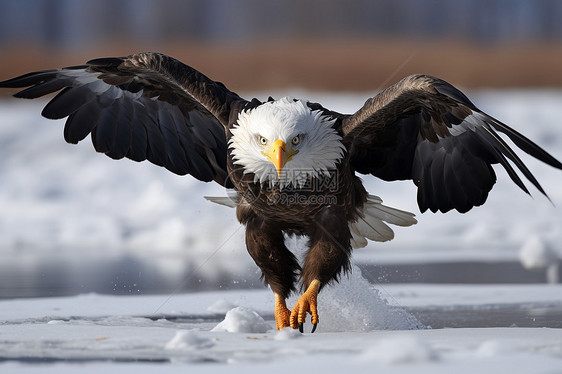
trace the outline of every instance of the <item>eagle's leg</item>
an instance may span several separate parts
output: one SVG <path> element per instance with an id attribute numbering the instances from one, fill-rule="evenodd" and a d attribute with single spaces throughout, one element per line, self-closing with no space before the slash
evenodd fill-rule
<path id="1" fill-rule="evenodd" d="M 271 288 L 275 295 L 275 312 L 276 326 L 278 330 L 283 329 L 289 325 L 290 312 L 286 305 L 285 300 L 295 289 L 296 280 L 300 270 L 300 266 L 293 253 L 285 246 L 283 233 L 279 225 L 254 215 L 246 222 L 246 245 L 249 253 L 262 272 L 262 278 Z"/>
<path id="2" fill-rule="evenodd" d="M 281 330 L 289 326 L 290 326 L 290 319 L 291 311 L 287 307 L 285 299 L 281 294 L 275 293 L 275 314 L 276 326 L 277 330 Z"/>
<path id="3" fill-rule="evenodd" d="M 310 233 L 310 249 L 306 255 L 302 272 L 302 285 L 306 290 L 297 302 L 291 313 L 290 324 L 292 328 L 298 328 L 302 332 L 307 313 L 311 314 L 313 327 L 312 332 L 314 332 L 318 323 L 317 296 L 323 286 L 337 279 L 342 271 L 346 272 L 350 269 L 351 235 L 347 224 L 341 224 L 341 217 L 346 215 L 341 206 L 332 206 L 325 209 L 315 217 L 315 224 Z"/>

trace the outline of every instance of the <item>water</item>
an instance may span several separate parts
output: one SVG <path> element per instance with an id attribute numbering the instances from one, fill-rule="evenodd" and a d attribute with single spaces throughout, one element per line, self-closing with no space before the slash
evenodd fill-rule
<path id="1" fill-rule="evenodd" d="M 0 265 L 0 299 L 6 299 L 26 297 L 45 297 L 68 296 L 87 293 L 122 295 L 163 294 L 175 292 L 192 292 L 197 291 L 264 288 L 256 267 L 243 274 L 230 274 L 225 272 L 218 278 L 211 279 L 188 269 L 181 278 L 173 278 L 150 266 L 143 262 L 128 257 L 112 261 L 108 260 L 92 263 L 58 264 L 54 263 L 30 268 Z M 382 265 L 358 264 L 364 277 L 373 284 L 404 283 L 455 284 L 530 284 L 546 283 L 546 271 L 529 271 L 517 262 L 481 262 L 442 262 L 419 264 L 388 264 Z"/>
<path id="2" fill-rule="evenodd" d="M 483 328 L 506 327 L 517 327 L 524 328 L 533 327 L 562 328 L 562 306 L 544 305 L 528 305 L 514 304 L 512 305 L 495 305 L 472 307 L 459 307 L 449 308 L 445 307 L 427 308 L 405 308 L 411 313 L 419 319 L 424 325 L 429 326 L 434 329 L 451 328 Z"/>

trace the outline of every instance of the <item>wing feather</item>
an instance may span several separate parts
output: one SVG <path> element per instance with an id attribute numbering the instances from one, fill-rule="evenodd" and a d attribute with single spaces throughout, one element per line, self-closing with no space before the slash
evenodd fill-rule
<path id="1" fill-rule="evenodd" d="M 102 113 L 97 102 L 95 101 L 91 101 L 83 106 L 82 106 L 81 110 L 73 112 L 69 117 L 68 122 L 76 124 L 75 126 L 64 126 L 64 138 L 66 142 L 76 144 L 86 138 L 92 131 L 96 125 Z"/>
<path id="2" fill-rule="evenodd" d="M 132 131 L 131 146 L 127 155 L 127 157 L 135 161 L 139 162 L 147 159 L 148 141 L 148 136 L 146 128 L 141 121 L 139 117 L 138 113 L 142 112 L 143 109 L 140 103 L 134 101 L 132 110 L 133 114 L 132 116 L 134 125 Z"/>
<path id="3" fill-rule="evenodd" d="M 79 87 L 72 87 L 74 88 L 66 87 L 61 91 L 46 105 L 41 114 L 48 119 L 60 119 L 68 116 L 80 109 L 80 108 L 96 98 L 95 93 L 90 90 L 87 86 L 83 86 Z"/>
<path id="4" fill-rule="evenodd" d="M 120 159 L 126 156 L 131 145 L 133 124 L 132 119 L 132 109 L 133 105 L 131 101 L 123 101 L 119 107 L 119 113 L 114 123 L 113 142 L 110 151 L 105 154 L 114 159 Z"/>
<path id="5" fill-rule="evenodd" d="M 83 65 L 54 70 L 47 70 L 26 74 L 0 83 L 0 87 L 23 88 L 15 97 L 34 99 L 52 93 L 57 93 L 42 110 L 42 115 L 53 120 L 68 117 L 63 134 L 67 142 L 77 143 L 90 134 L 96 150 L 116 159 L 127 157 L 136 161 L 146 160 L 166 168 L 177 174 L 190 174 L 203 181 L 215 181 L 228 186 L 226 166 L 227 148 L 225 132 L 233 103 L 239 108 L 246 102 L 219 82 L 214 82 L 196 70 L 170 57 L 155 53 L 143 53 L 121 58 L 104 58 L 92 60 Z"/>
<path id="6" fill-rule="evenodd" d="M 426 75 L 414 75 L 406 78 L 367 101 L 363 107 L 353 115 L 345 117 L 341 123 L 344 140 L 350 150 L 350 162 L 353 168 L 361 173 L 375 175 L 385 180 L 412 179 L 418 187 L 418 204 L 422 212 L 426 210 L 445 212 L 452 209 L 465 212 L 476 206 L 483 204 L 496 180 L 496 176 L 491 165 L 499 163 L 507 172 L 513 182 L 525 192 L 530 193 L 519 175 L 519 172 L 546 197 L 544 189 L 515 152 L 497 132 L 503 133 L 519 148 L 530 155 L 558 169 L 562 169 L 562 164 L 543 149 L 521 134 L 478 109 L 462 92 L 446 82 Z"/>
<path id="7" fill-rule="evenodd" d="M 67 86 L 71 81 L 67 79 L 61 79 L 59 80 L 50 80 L 40 84 L 37 84 L 19 92 L 13 96 L 18 98 L 33 99 L 55 92 Z M 41 74 L 41 76 L 45 76 L 46 79 L 51 79 L 55 78 L 55 74 Z M 23 80 L 24 83 L 28 80 Z"/>

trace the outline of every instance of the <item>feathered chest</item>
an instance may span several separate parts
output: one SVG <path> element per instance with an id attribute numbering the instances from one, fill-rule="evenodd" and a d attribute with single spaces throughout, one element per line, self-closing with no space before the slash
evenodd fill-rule
<path id="1" fill-rule="evenodd" d="M 255 182 L 253 173 L 245 173 L 241 168 L 235 168 L 231 175 L 233 183 L 239 195 L 240 200 L 249 205 L 254 212 L 261 216 L 282 222 L 294 224 L 310 223 L 311 219 L 324 207 L 332 205 L 341 205 L 345 204 L 346 179 L 342 181 L 340 169 L 336 169 L 316 177 L 308 177 L 300 184 L 296 185 L 292 183 L 286 184 L 281 188 L 279 184 L 270 185 L 266 182 Z"/>

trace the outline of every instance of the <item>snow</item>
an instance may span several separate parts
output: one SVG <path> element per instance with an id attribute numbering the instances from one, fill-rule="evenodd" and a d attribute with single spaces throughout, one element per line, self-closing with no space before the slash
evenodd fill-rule
<path id="1" fill-rule="evenodd" d="M 338 285 L 324 289 L 319 296 L 319 324 L 316 333 L 310 334 L 311 323 L 305 324 L 305 335 L 290 329 L 275 332 L 273 316 L 274 294 L 262 287 L 257 269 L 244 248 L 244 233 L 232 209 L 205 201 L 204 196 L 227 196 L 221 187 L 174 175 L 150 164 L 111 160 L 94 152 L 89 140 L 73 147 L 62 140 L 63 122 L 43 120 L 39 114 L 45 102 L 12 100 L 0 102 L 0 295 L 0 373 L 144 372 L 181 372 L 193 370 L 199 373 L 285 372 L 299 369 L 310 372 L 338 372 L 345 371 L 399 373 L 495 373 L 503 369 L 515 373 L 557 373 L 562 369 L 562 285 L 558 284 L 558 266 L 562 253 L 562 173 L 518 152 L 550 196 L 550 201 L 531 188 L 532 199 L 516 188 L 503 170 L 496 168 L 498 181 L 485 205 L 466 214 L 419 214 L 416 204 L 416 190 L 411 182 L 386 183 L 364 176 L 367 191 L 381 197 L 386 205 L 417 213 L 418 225 L 395 229 L 395 239 L 387 243 L 374 243 L 354 252 L 354 271 Z M 558 121 L 561 90 L 507 91 L 468 92 L 475 105 L 523 133 L 562 160 L 562 132 Z M 417 266 L 451 262 L 470 265 L 473 261 L 519 264 L 530 271 L 547 273 L 551 284 L 471 284 L 369 283 L 373 266 L 411 264 Z M 352 112 L 361 106 L 370 93 L 329 94 L 290 91 L 273 96 L 302 96 L 338 111 Z M 302 258 L 302 241 L 289 237 L 288 246 Z M 287 303 L 292 306 L 297 299 L 294 295 Z"/>
<path id="2" fill-rule="evenodd" d="M 286 340 L 295 339 L 299 338 L 303 336 L 298 330 L 288 327 L 277 332 L 274 337 L 275 340 Z"/>
<path id="3" fill-rule="evenodd" d="M 351 274 L 343 278 L 337 286 L 327 288 L 319 294 L 318 302 L 326 312 L 322 314 L 317 330 L 322 333 L 328 326 L 330 332 L 340 332 L 353 331 L 362 332 L 377 329 L 403 330 L 425 328 L 422 324 L 413 316 L 401 308 L 387 302 L 386 298 L 364 278 L 360 269 L 354 265 Z M 296 301 L 296 297 L 289 301 L 292 306 Z"/>
<path id="4" fill-rule="evenodd" d="M 255 311 L 251 309 L 243 307 L 236 307 L 227 312 L 223 321 L 221 322 L 211 330 L 212 332 L 251 333 L 264 333 L 271 329 L 272 327 L 266 323 L 260 315 Z"/>
<path id="5" fill-rule="evenodd" d="M 546 243 L 538 237 L 532 236 L 525 242 L 519 253 L 521 262 L 525 268 L 532 269 L 538 269 L 538 270 L 546 268 L 553 264 L 557 264 L 558 257 L 555 251 Z"/>
<path id="6" fill-rule="evenodd" d="M 196 331 L 192 330 L 181 330 L 176 332 L 175 336 L 165 345 L 165 349 L 172 350 L 186 350 L 201 349 L 210 348 L 215 345 L 212 340 L 207 338 L 202 338 Z"/>
<path id="7" fill-rule="evenodd" d="M 380 363 L 388 365 L 393 364 L 408 364 L 425 363 L 438 360 L 437 352 L 426 342 L 413 336 L 396 336 L 379 341 L 371 346 L 367 347 L 361 354 L 359 359 L 367 364 L 372 363 Z"/>
<path id="8" fill-rule="evenodd" d="M 546 278 L 548 283 L 559 283 L 560 278 L 559 273 L 559 254 L 554 250 L 552 245 L 548 243 L 536 236 L 530 236 L 524 244 L 519 253 L 519 257 L 522 264 L 526 269 L 535 270 L 541 270 L 546 269 Z"/>
<path id="9" fill-rule="evenodd" d="M 239 305 L 237 305 L 232 302 L 225 299 L 219 299 L 207 308 L 207 311 L 213 313 L 220 313 L 224 314 L 230 310 L 235 308 Z"/>
<path id="10" fill-rule="evenodd" d="M 101 370 L 142 373 L 155 370 L 170 372 L 193 370 L 204 373 L 232 372 L 237 373 L 252 371 L 285 372 L 296 367 L 306 371 L 338 372 L 344 370 L 407 373 L 415 370 L 422 373 L 493 373 L 505 368 L 514 373 L 555 373 L 562 366 L 562 328 L 526 328 L 514 326 L 507 315 L 504 327 L 492 328 L 398 329 L 351 331 L 332 331 L 325 318 L 334 311 L 326 310 L 320 303 L 320 325 L 325 327 L 324 331 L 302 334 L 290 329 L 274 331 L 273 298 L 269 290 L 241 290 L 237 291 L 217 291 L 176 295 L 128 296 L 113 296 L 92 294 L 58 298 L 17 299 L 0 301 L 0 370 L 6 373 L 47 372 L 92 372 Z M 519 303 L 562 306 L 562 285 L 465 286 L 468 287 L 418 284 L 408 295 L 406 286 L 389 285 L 386 290 L 403 309 L 422 306 L 461 311 L 463 303 L 471 306 L 473 313 L 485 313 L 491 308 Z M 220 315 L 206 310 L 220 299 L 243 305 Z M 216 331 L 228 319 L 231 326 L 245 326 L 254 332 Z M 234 310 L 242 311 L 237 317 L 227 317 Z M 509 295 L 518 295 L 518 299 L 511 299 Z M 271 327 L 262 331 L 264 323 Z M 450 300 L 455 292 L 458 298 Z"/>

